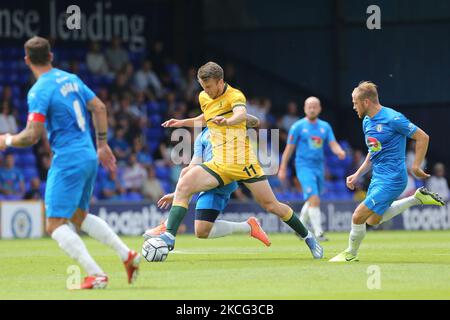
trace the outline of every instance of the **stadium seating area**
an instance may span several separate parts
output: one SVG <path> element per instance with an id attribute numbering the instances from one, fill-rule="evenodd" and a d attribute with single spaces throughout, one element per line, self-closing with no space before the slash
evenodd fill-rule
<path id="1" fill-rule="evenodd" d="M 157 179 L 165 192 L 171 191 L 174 187 L 177 172 L 168 159 L 171 144 L 168 133 L 159 126 L 164 119 L 191 116 L 198 112 L 195 99 L 200 88 L 192 77 L 192 68 L 183 69 L 159 53 L 128 52 L 128 60 L 119 71 L 95 74 L 90 71 L 86 62 L 87 49 L 73 48 L 54 48 L 54 66 L 76 73 L 107 105 L 110 115 L 110 141 L 114 139 L 118 128 L 124 129 L 124 139 L 128 149 L 120 164 L 116 185 L 124 185 L 123 177 L 127 167 L 127 159 L 132 152 L 137 152 L 134 145 L 136 138 L 140 139 L 143 148 L 137 157 L 144 169 L 149 166 L 153 168 Z M 23 62 L 23 48 L 3 47 L 0 50 L 0 97 L 3 101 L 3 93 L 8 86 L 11 92 L 10 102 L 13 115 L 16 117 L 19 130 L 25 126 L 27 117 L 27 109 L 26 94 L 33 82 L 30 72 Z M 327 178 L 323 198 L 331 200 L 351 199 L 353 195 L 345 186 L 344 178 L 352 169 L 351 147 L 344 141 L 340 142 L 349 155 L 345 161 L 340 161 L 326 148 L 326 156 Z M 45 188 L 46 167 L 41 162 L 42 154 L 50 156 L 50 151 L 46 142 L 42 142 L 34 149 L 10 149 L 6 152 L 15 154 L 16 166 L 23 174 L 26 190 L 30 189 L 30 180 L 34 177 L 40 177 L 42 181 L 41 185 L 42 195 Z M 146 198 L 139 190 L 125 187 L 113 197 L 105 197 L 102 189 L 109 174 L 101 168 L 98 175 L 98 181 L 94 193 L 96 199 L 107 199 L 135 201 Z M 135 84 L 136 73 L 142 66 L 142 62 L 146 59 L 151 60 L 157 77 L 161 85 L 159 91 L 149 87 L 142 91 L 137 90 Z M 292 166 L 289 185 L 282 185 L 275 176 L 269 180 L 281 200 L 303 199 L 299 185 L 294 182 Z M 263 113 L 267 127 L 276 127 L 280 117 L 270 112 Z M 0 195 L 0 199 L 17 199 L 24 195 L 18 193 L 11 195 Z M 129 101 L 124 101 L 123 96 L 129 95 Z M 125 83 L 119 83 L 122 75 L 125 79 Z M 258 100 L 267 102 L 267 98 Z M 259 101 L 254 99 L 248 101 Z"/>

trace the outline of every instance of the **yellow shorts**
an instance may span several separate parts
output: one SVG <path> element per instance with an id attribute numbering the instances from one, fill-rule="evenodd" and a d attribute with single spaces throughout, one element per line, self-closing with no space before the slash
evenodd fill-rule
<path id="1" fill-rule="evenodd" d="M 216 178 L 221 186 L 226 185 L 234 181 L 250 183 L 259 181 L 268 179 L 267 178 L 259 164 L 260 163 L 255 163 L 246 165 L 240 164 L 229 164 L 225 165 L 219 164 L 213 161 L 209 161 L 202 164 L 201 165 L 205 170 Z"/>

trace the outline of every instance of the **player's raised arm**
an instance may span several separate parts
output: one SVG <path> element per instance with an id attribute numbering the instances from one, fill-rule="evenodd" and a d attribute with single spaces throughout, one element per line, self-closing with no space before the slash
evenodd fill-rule
<path id="1" fill-rule="evenodd" d="M 22 148 L 29 147 L 35 144 L 39 141 L 43 134 L 45 130 L 44 123 L 45 125 L 45 116 L 37 113 L 30 113 L 26 127 L 26 128 L 19 133 L 15 135 L 7 134 L 0 135 L 0 150 L 4 150 L 8 147 L 13 147 Z"/>
<path id="2" fill-rule="evenodd" d="M 171 119 L 166 121 L 161 124 L 161 126 L 166 128 L 169 127 L 204 127 L 206 124 L 206 122 L 203 114 L 193 118 L 183 119 Z"/>
<path id="3" fill-rule="evenodd" d="M 416 140 L 415 155 L 414 162 L 411 169 L 413 173 L 417 178 L 425 179 L 431 176 L 424 172 L 421 168 L 421 164 L 424 160 L 425 156 L 427 152 L 429 141 L 429 137 L 424 131 L 418 128 L 415 132 L 411 137 L 412 139 Z"/>
<path id="4" fill-rule="evenodd" d="M 96 135 L 97 152 L 99 160 L 105 168 L 111 171 L 116 171 L 116 159 L 107 142 L 107 133 L 108 129 L 107 114 L 106 105 L 97 97 L 95 97 L 88 102 L 88 108 L 92 115 L 93 124 L 95 129 Z"/>

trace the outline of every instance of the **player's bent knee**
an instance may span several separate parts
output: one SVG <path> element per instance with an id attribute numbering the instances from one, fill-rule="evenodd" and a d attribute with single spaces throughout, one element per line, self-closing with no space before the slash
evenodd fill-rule
<path id="1" fill-rule="evenodd" d="M 277 207 L 278 209 L 278 202 L 276 201 L 263 201 L 261 204 L 261 205 L 267 212 L 276 213 L 278 212 Z"/>
<path id="2" fill-rule="evenodd" d="M 201 239 L 205 239 L 209 237 L 210 230 L 205 228 L 199 228 L 195 230 L 195 235 L 196 237 Z"/>
<path id="3" fill-rule="evenodd" d="M 191 188 L 189 183 L 182 179 L 182 181 L 181 179 L 177 185 L 176 190 L 176 192 L 177 196 L 182 197 L 189 197 L 191 193 L 191 191 L 190 193 Z"/>
<path id="4" fill-rule="evenodd" d="M 320 205 L 320 198 L 316 195 L 311 196 L 308 200 L 308 201 L 310 205 L 310 207 L 319 207 Z"/>
<path id="5" fill-rule="evenodd" d="M 65 223 L 65 219 L 48 219 L 46 223 L 46 231 L 49 236 L 51 236 L 54 231 L 59 227 Z"/>
<path id="6" fill-rule="evenodd" d="M 366 217 L 362 215 L 357 213 L 358 212 L 355 212 L 352 217 L 352 223 L 355 224 L 361 224 L 365 223 L 367 219 L 366 218 Z"/>
<path id="7" fill-rule="evenodd" d="M 368 218 L 366 222 L 368 225 L 375 226 L 379 225 L 382 219 L 382 217 L 381 216 L 373 215 Z"/>
<path id="8" fill-rule="evenodd" d="M 87 215 L 87 212 L 80 209 L 77 209 L 77 210 L 71 219 L 71 222 L 75 224 L 78 228 L 81 228 L 81 226 Z"/>

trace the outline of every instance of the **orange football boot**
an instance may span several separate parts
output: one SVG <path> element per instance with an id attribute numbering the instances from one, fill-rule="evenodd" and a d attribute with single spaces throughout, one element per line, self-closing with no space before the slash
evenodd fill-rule
<path id="1" fill-rule="evenodd" d="M 128 256 L 128 258 L 124 263 L 125 268 L 127 273 L 128 281 L 129 284 L 133 283 L 136 279 L 138 274 L 139 269 L 139 265 L 141 258 L 140 254 L 139 254 L 134 251 L 129 251 Z"/>
<path id="2" fill-rule="evenodd" d="M 259 240 L 269 247 L 271 243 L 267 235 L 256 218 L 254 217 L 250 217 L 247 221 L 251 228 L 251 236 Z"/>
<path id="3" fill-rule="evenodd" d="M 88 276 L 84 278 L 84 281 L 81 286 L 80 289 L 105 289 L 108 283 L 108 277 L 105 275 L 97 275 L 95 276 Z"/>

